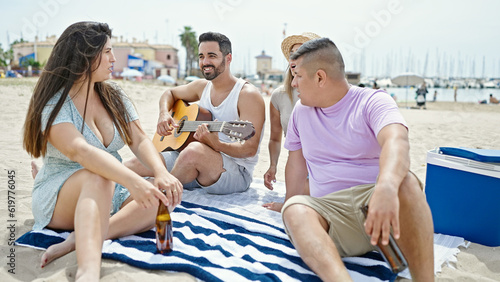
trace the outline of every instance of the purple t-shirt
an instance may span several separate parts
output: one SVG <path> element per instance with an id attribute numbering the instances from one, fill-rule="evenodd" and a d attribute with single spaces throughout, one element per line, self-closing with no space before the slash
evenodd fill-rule
<path id="1" fill-rule="evenodd" d="M 376 137 L 379 132 L 384 126 L 395 123 L 406 124 L 394 100 L 384 91 L 351 86 L 347 94 L 336 104 L 327 108 L 320 108 L 304 106 L 299 101 L 293 111 L 289 122 L 287 136 L 284 146 L 290 151 L 302 149 L 309 175 L 310 195 L 316 197 L 320 197 L 330 193 L 363 184 L 375 183 L 379 170 L 379 157 L 381 149 Z"/>

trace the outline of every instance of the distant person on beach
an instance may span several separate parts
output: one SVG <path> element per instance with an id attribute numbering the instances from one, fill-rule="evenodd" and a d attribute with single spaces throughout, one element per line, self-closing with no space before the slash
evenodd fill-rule
<path id="1" fill-rule="evenodd" d="M 438 93 L 436 89 L 433 95 L 433 102 L 436 102 Z"/>
<path id="2" fill-rule="evenodd" d="M 269 95 L 268 90 L 264 82 L 262 82 L 260 87 L 260 91 L 262 94 Z"/>
<path id="3" fill-rule="evenodd" d="M 272 83 L 271 85 L 270 83 L 267 89 L 267 93 L 265 94 L 270 95 L 271 95 L 274 90 Z"/>
<path id="4" fill-rule="evenodd" d="M 279 87 L 273 91 L 271 98 L 271 102 L 269 106 L 270 120 L 270 137 L 268 146 L 270 161 L 270 165 L 264 176 L 264 185 L 269 189 L 273 190 L 273 184 L 276 180 L 276 175 L 278 167 L 278 162 L 281 148 L 283 132 L 286 138 L 286 133 L 290 115 L 298 99 L 298 91 L 290 85 L 293 78 L 292 70 L 288 68 L 285 75 L 284 85 Z M 281 46 L 283 55 L 288 61 L 291 55 L 304 43 L 312 39 L 321 37 L 311 32 L 306 32 L 299 35 L 292 35 L 285 38 L 282 42 Z M 272 203 L 266 203 L 262 206 L 275 211 L 280 212 L 284 203 L 270 202 Z M 307 181 L 303 193 L 308 194 Z M 289 198 L 288 192 L 284 199 L 286 200 Z"/>
<path id="5" fill-rule="evenodd" d="M 397 96 L 393 93 L 391 93 L 390 95 L 394 100 L 396 103 L 398 99 Z"/>
<path id="6" fill-rule="evenodd" d="M 433 229 L 432 217 L 419 180 L 410 170 L 408 128 L 395 102 L 385 92 L 350 85 L 346 80 L 343 59 L 335 44 L 327 37 L 306 42 L 292 55 L 290 61 L 294 74 L 292 86 L 298 89 L 300 99 L 291 114 L 285 145 L 289 152 L 285 173 L 287 191 L 300 191 L 305 183 L 308 174 L 310 195 L 296 195 L 287 200 L 282 209 L 282 213 L 285 229 L 291 241 L 306 264 L 324 281 L 352 281 L 341 259 L 346 256 L 358 256 L 374 250 L 379 239 L 387 245 L 391 229 L 402 251 L 407 259 L 412 277 L 416 281 L 434 281 Z M 360 207 L 369 205 L 366 223 Z"/>
<path id="7" fill-rule="evenodd" d="M 490 94 L 489 99 L 489 103 L 494 104 L 499 104 L 499 100 L 492 95 L 494 94 Z"/>
<path id="8" fill-rule="evenodd" d="M 255 135 L 243 143 L 231 140 L 229 136 L 216 132 L 210 132 L 208 126 L 204 123 L 198 126 L 194 135 L 195 141 L 188 144 L 181 152 L 175 151 L 163 151 L 161 155 L 168 170 L 182 182 L 185 188 L 203 188 L 207 193 L 216 194 L 228 194 L 246 191 L 252 182 L 254 168 L 258 161 L 259 148 L 265 119 L 265 104 L 261 94 L 257 88 L 246 81 L 238 78 L 231 74 L 230 67 L 232 60 L 232 49 L 230 40 L 224 35 L 216 32 L 209 32 L 199 35 L 199 67 L 205 78 L 194 81 L 186 85 L 180 86 L 166 90 L 162 95 L 159 102 L 160 113 L 157 126 L 158 135 L 164 136 L 171 135 L 179 126 L 170 113 L 176 101 L 197 102 L 199 106 L 211 112 L 214 120 L 223 121 L 229 121 L 242 120 L 251 122 L 255 129 Z M 127 166 L 143 177 L 152 176 L 152 171 L 143 165 L 136 157 L 126 162 Z"/>
<path id="9" fill-rule="evenodd" d="M 32 162 L 32 174 L 35 178 L 32 194 L 32 207 L 34 218 L 34 231 L 46 228 L 64 230 L 74 230 L 65 241 L 48 247 L 41 257 L 42 268 L 55 259 L 76 249 L 78 268 L 75 280 L 98 281 L 100 277 L 101 253 L 103 241 L 109 238 L 115 238 L 145 231 L 152 228 L 159 201 L 172 207 L 180 202 L 180 195 L 171 195 L 182 191 L 182 184 L 166 170 L 154 146 L 142 129 L 135 109 L 130 99 L 116 84 L 106 81 L 110 79 L 115 59 L 111 43 L 111 31 L 107 24 L 92 22 L 79 22 L 69 26 L 59 38 L 35 87 L 28 109 L 24 126 L 23 148 L 34 158 L 43 157 L 44 166 L 40 169 Z M 128 144 L 133 153 L 154 172 L 155 181 L 147 181 L 123 165 L 118 150 Z M 159 189 L 168 190 L 167 197 Z"/>
<path id="10" fill-rule="evenodd" d="M 426 82 L 424 81 L 416 92 L 416 97 L 417 107 L 421 108 L 426 109 L 426 95 L 428 92 L 426 85 Z"/>
<path id="11" fill-rule="evenodd" d="M 454 86 L 454 102 L 457 102 L 457 95 L 458 87 L 456 86 Z"/>

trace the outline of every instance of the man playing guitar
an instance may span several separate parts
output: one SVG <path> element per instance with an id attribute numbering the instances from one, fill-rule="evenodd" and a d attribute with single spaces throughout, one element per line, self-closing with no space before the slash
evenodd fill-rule
<path id="1" fill-rule="evenodd" d="M 219 194 L 225 194 L 245 191 L 251 185 L 254 168 L 258 160 L 259 149 L 265 118 L 265 106 L 263 98 L 257 88 L 243 80 L 232 75 L 230 71 L 230 64 L 232 60 L 231 43 L 227 37 L 219 33 L 209 32 L 199 35 L 199 66 L 205 78 L 167 90 L 160 99 L 160 112 L 157 129 L 157 134 L 161 136 L 168 136 L 174 133 L 179 124 L 171 115 L 171 111 L 178 99 L 187 102 L 199 102 L 199 106 L 211 112 L 214 120 L 221 121 L 245 120 L 254 125 L 255 135 L 244 142 L 235 142 L 228 136 L 222 133 L 211 132 L 206 124 L 198 125 L 194 134 L 194 139 L 199 142 L 192 142 L 186 145 L 181 152 L 175 151 L 161 151 L 167 169 L 184 184 L 184 188 L 204 188 L 208 193 Z M 151 176 L 150 170 L 134 158 L 126 163 L 127 166 L 142 176 Z M 183 193 L 174 191 L 166 191 L 168 199 L 179 203 Z"/>

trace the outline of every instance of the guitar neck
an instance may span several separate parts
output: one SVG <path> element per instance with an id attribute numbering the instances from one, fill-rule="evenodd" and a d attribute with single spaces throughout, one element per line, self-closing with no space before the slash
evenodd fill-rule
<path id="1" fill-rule="evenodd" d="M 195 132 L 198 126 L 202 124 L 207 124 L 208 130 L 212 132 L 221 132 L 224 125 L 224 121 L 188 121 L 186 120 L 179 123 L 179 127 L 178 131 L 181 132 Z"/>

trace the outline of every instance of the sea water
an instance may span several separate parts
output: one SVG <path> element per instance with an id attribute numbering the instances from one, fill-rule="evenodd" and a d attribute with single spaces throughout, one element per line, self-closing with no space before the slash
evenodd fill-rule
<path id="1" fill-rule="evenodd" d="M 500 89 L 494 88 L 457 88 L 457 102 L 468 102 L 477 103 L 480 101 L 485 100 L 489 101 L 489 95 L 491 94 L 498 99 L 500 99 Z M 414 87 L 410 88 L 391 88 L 384 88 L 388 94 L 392 94 L 396 95 L 398 102 L 415 102 L 416 96 L 416 90 L 419 89 Z M 437 97 L 436 101 L 454 102 L 454 88 L 428 88 L 428 92 L 426 96 L 426 101 L 428 102 L 433 101 L 433 96 L 435 91 L 437 91 Z"/>

